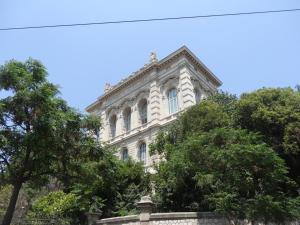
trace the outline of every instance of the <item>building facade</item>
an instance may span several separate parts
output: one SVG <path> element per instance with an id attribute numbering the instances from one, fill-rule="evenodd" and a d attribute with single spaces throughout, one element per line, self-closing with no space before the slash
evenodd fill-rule
<path id="1" fill-rule="evenodd" d="M 155 137 L 158 131 L 177 118 L 180 112 L 200 101 L 204 98 L 215 93 L 221 82 L 185 45 L 161 60 L 157 60 L 156 55 L 151 53 L 149 64 L 145 64 L 142 68 L 117 84 L 113 86 L 106 84 L 104 94 L 93 103 L 86 108 L 87 112 L 99 116 L 102 121 L 102 128 L 100 134 L 100 141 L 108 144 L 112 146 L 116 146 L 119 150 L 118 154 L 121 159 L 125 160 L 129 157 L 142 162 L 148 167 L 158 158 L 155 156 L 150 157 L 148 147 Z"/>

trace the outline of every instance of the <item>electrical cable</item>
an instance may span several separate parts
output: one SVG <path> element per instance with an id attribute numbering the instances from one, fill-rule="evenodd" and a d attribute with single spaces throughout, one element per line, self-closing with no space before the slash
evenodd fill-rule
<path id="1" fill-rule="evenodd" d="M 0 31 L 23 30 L 34 29 L 52 28 L 67 27 L 87 26 L 98 25 L 116 24 L 129 23 L 151 22 L 158 21 L 183 20 L 188 19 L 206 18 L 217 17 L 233 16 L 250 15 L 262 14 L 279 13 L 283 13 L 300 11 L 300 8 L 296 8 L 292 9 L 273 10 L 263 11 L 241 12 L 234 13 L 214 14 L 205 15 L 187 16 L 175 17 L 155 18 L 145 19 L 123 20 L 115 21 L 93 22 L 80 23 L 66 24 L 46 25 L 34 26 L 14 27 L 0 28 Z"/>

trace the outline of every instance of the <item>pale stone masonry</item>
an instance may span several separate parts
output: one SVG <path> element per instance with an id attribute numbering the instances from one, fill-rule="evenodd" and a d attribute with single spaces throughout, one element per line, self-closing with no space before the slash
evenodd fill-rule
<path id="1" fill-rule="evenodd" d="M 155 213 L 151 214 L 148 221 L 140 221 L 138 216 L 134 215 L 132 216 L 118 217 L 106 219 L 99 220 L 94 224 L 101 225 L 99 224 L 106 225 L 229 225 L 229 223 L 223 218 L 214 213 L 208 213 L 186 212 L 179 212 L 177 213 Z"/>
<path id="2" fill-rule="evenodd" d="M 144 162 L 145 166 L 150 166 L 158 158 L 154 157 L 150 157 L 148 146 L 154 138 L 156 133 L 172 121 L 177 118 L 178 114 L 187 108 L 206 97 L 215 93 L 221 82 L 185 45 L 161 60 L 157 60 L 155 53 L 151 54 L 149 64 L 146 64 L 139 70 L 117 84 L 113 86 L 106 84 L 104 92 L 96 101 L 85 109 L 90 113 L 98 116 L 101 118 L 103 126 L 100 133 L 100 141 L 104 142 L 119 149 L 119 154 L 120 158 L 125 159 L 129 156 L 136 160 Z"/>

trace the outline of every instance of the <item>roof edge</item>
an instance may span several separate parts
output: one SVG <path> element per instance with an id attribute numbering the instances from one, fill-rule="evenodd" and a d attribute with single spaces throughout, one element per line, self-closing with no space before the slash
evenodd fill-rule
<path id="1" fill-rule="evenodd" d="M 100 102 L 101 104 L 101 100 L 109 96 L 113 93 L 121 88 L 130 82 L 136 79 L 143 74 L 155 68 L 157 68 L 171 59 L 181 53 L 185 52 L 204 70 L 202 71 L 208 74 L 214 81 L 216 85 L 216 86 L 221 87 L 222 83 L 214 74 L 211 70 L 209 70 L 201 60 L 185 45 L 184 45 L 178 49 L 157 62 L 152 63 L 147 65 L 143 67 L 132 75 L 130 76 L 122 82 L 120 82 L 117 84 L 110 90 L 97 98 L 97 100 L 85 108 L 86 112 L 91 112 Z"/>

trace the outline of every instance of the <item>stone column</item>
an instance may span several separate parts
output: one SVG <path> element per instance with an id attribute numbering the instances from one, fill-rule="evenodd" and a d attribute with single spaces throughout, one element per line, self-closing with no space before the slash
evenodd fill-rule
<path id="1" fill-rule="evenodd" d="M 137 206 L 140 211 L 139 220 L 140 218 L 140 224 L 143 225 L 149 225 L 150 223 L 150 216 L 152 212 L 153 207 L 153 203 L 150 197 L 148 196 L 143 196 L 140 201 L 140 202 L 137 203 Z"/>

